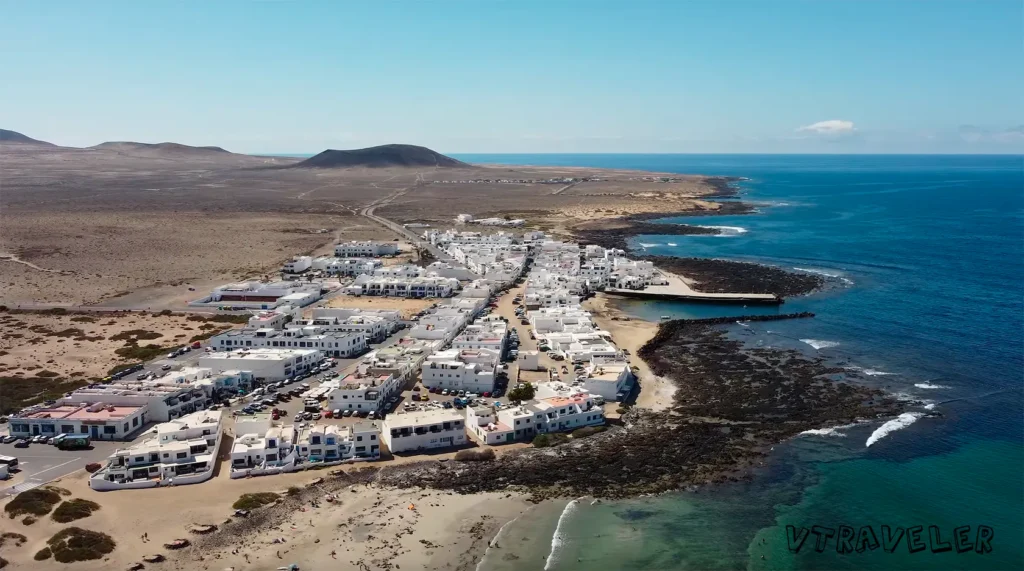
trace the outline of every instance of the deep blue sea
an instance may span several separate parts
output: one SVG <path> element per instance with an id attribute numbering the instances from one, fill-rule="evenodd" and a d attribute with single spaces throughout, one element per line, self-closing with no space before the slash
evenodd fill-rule
<path id="1" fill-rule="evenodd" d="M 661 255 L 716 257 L 759 262 L 829 275 L 831 287 L 821 294 L 789 300 L 781 309 L 630 301 L 620 306 L 636 316 L 656 320 L 663 315 L 698 317 L 759 312 L 814 311 L 815 319 L 734 325 L 731 332 L 755 345 L 797 348 L 852 367 L 864 381 L 913 401 L 910 411 L 942 415 L 905 417 L 900 423 L 870 422 L 821 435 L 802 436 L 779 446 L 752 481 L 626 502 L 545 505 L 511 524 L 502 532 L 501 548 L 488 551 L 481 570 L 811 569 L 1024 569 L 1024 256 L 1024 158 L 1016 156 L 666 155 L 457 155 L 469 162 L 603 167 L 744 177 L 741 200 L 758 205 L 756 214 L 724 217 L 690 217 L 663 221 L 726 227 L 724 236 L 637 236 L 633 249 Z M 929 544 L 929 526 L 937 526 L 942 543 L 960 526 L 972 526 L 963 538 L 976 543 L 979 525 L 993 529 L 992 552 L 910 552 L 906 536 L 890 554 L 881 547 L 840 555 L 834 538 L 817 554 L 812 534 L 797 554 L 788 549 L 786 525 L 798 528 L 852 526 L 870 544 L 869 526 L 881 544 L 883 528 L 923 526 L 922 539 Z"/>

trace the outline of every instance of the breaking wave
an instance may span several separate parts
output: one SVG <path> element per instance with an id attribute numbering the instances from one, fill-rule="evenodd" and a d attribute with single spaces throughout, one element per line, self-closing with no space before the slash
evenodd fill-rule
<path id="1" fill-rule="evenodd" d="M 556 560 L 556 555 L 565 542 L 565 533 L 564 529 L 565 523 L 571 514 L 575 512 L 579 503 L 579 499 L 574 499 L 567 504 L 560 516 L 557 522 L 556 528 L 551 541 L 551 549 L 546 561 L 544 569 L 546 571 L 550 570 Z"/>
<path id="2" fill-rule="evenodd" d="M 798 434 L 798 436 L 823 436 L 846 437 L 846 434 L 837 431 L 838 429 L 843 427 L 832 427 L 834 428 L 818 429 L 812 429 L 804 431 Z"/>
<path id="3" fill-rule="evenodd" d="M 908 412 L 900 415 L 896 418 L 885 423 L 871 434 L 867 440 L 865 446 L 869 447 L 889 434 L 893 432 L 907 427 L 923 416 L 923 413 L 913 412 Z"/>
<path id="4" fill-rule="evenodd" d="M 672 247 L 676 247 L 677 245 L 676 243 L 672 243 L 670 242 L 665 245 Z"/>
<path id="5" fill-rule="evenodd" d="M 823 270 L 815 269 L 811 268 L 793 267 L 794 270 L 823 276 L 831 278 L 837 279 L 848 285 L 852 285 L 854 282 L 840 274 Z"/>
<path id="6" fill-rule="evenodd" d="M 659 244 L 642 243 L 638 244 L 643 248 L 647 248 L 659 246 L 657 245 Z"/>
<path id="7" fill-rule="evenodd" d="M 881 376 L 896 375 L 897 373 L 886 372 L 881 370 L 867 369 L 857 366 L 850 366 L 849 368 L 857 371 L 864 375 L 871 376 Z"/>
<path id="8" fill-rule="evenodd" d="M 815 349 L 818 350 L 839 346 L 838 342 L 824 340 L 806 339 L 800 339 L 800 341 L 809 345 Z"/>
<path id="9" fill-rule="evenodd" d="M 948 389 L 948 386 L 931 384 L 927 382 L 919 383 L 913 385 L 917 388 L 922 389 Z"/>
<path id="10" fill-rule="evenodd" d="M 719 230 L 718 236 L 725 237 L 737 236 L 749 232 L 746 228 L 734 226 L 699 225 L 696 225 L 696 227 Z"/>

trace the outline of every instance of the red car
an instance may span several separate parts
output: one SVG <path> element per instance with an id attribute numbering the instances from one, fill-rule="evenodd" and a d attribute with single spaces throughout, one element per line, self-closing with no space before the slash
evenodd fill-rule
<path id="1" fill-rule="evenodd" d="M 324 413 L 324 417 L 328 419 L 332 419 L 333 417 L 333 411 L 329 410 Z"/>
<path id="2" fill-rule="evenodd" d="M 487 398 L 491 397 L 491 393 L 489 392 L 485 392 L 481 395 L 486 398 Z"/>

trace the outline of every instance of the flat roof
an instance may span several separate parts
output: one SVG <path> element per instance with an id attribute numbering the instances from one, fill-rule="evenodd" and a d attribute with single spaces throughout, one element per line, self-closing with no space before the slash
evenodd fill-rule
<path id="1" fill-rule="evenodd" d="M 434 424 L 445 422 L 451 422 L 464 420 L 462 414 L 454 410 L 442 409 L 432 410 L 401 413 L 388 415 L 384 421 L 385 428 L 391 429 Z"/>

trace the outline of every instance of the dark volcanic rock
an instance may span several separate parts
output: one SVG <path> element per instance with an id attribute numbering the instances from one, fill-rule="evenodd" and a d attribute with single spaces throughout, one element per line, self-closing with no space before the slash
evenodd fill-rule
<path id="1" fill-rule="evenodd" d="M 699 291 L 711 293 L 769 293 L 784 297 L 808 294 L 825 286 L 825 279 L 817 275 L 792 272 L 773 266 L 752 263 L 703 258 L 681 258 L 666 256 L 643 256 L 640 258 L 654 262 L 656 266 L 667 271 L 683 275 L 699 282 L 692 287 Z"/>
<path id="2" fill-rule="evenodd" d="M 54 146 L 52 143 L 34 139 L 18 132 L 4 129 L 0 129 L 0 142 L 7 143 L 17 143 L 41 145 Z"/>
<path id="3" fill-rule="evenodd" d="M 673 321 L 662 324 L 657 335 L 639 351 L 657 374 L 670 378 L 677 387 L 672 407 L 664 412 L 633 410 L 622 417 L 623 427 L 551 448 L 510 451 L 487 463 L 424 462 L 383 469 L 376 481 L 398 487 L 423 486 L 465 493 L 499 490 L 512 486 L 531 490 L 536 497 L 591 495 L 601 497 L 621 497 L 679 489 L 689 485 L 725 481 L 752 465 L 770 446 L 808 429 L 850 423 L 856 419 L 899 414 L 904 405 L 879 391 L 830 379 L 844 371 L 796 352 L 771 349 L 747 349 L 704 321 Z"/>
<path id="4" fill-rule="evenodd" d="M 467 164 L 424 147 L 411 145 L 391 144 L 361 149 L 349 150 L 327 150 L 297 164 L 292 168 L 330 168 L 363 167 L 377 168 L 390 167 L 463 167 Z"/>

